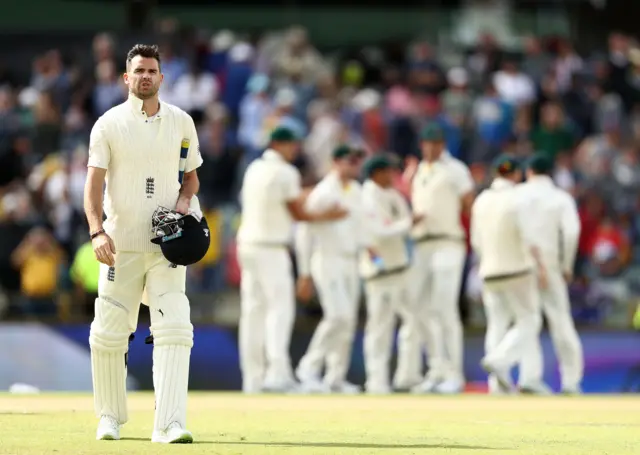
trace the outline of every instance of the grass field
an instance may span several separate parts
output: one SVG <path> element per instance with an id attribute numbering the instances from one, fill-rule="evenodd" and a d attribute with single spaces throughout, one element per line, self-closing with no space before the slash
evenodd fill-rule
<path id="1" fill-rule="evenodd" d="M 130 422 L 121 430 L 122 441 L 94 441 L 97 421 L 93 416 L 91 395 L 0 395 L 0 454 L 32 455 L 39 454 L 75 455 L 84 454 L 108 455 L 149 454 L 312 454 L 452 454 L 481 455 L 485 454 L 554 455 L 640 455 L 640 396 L 560 397 L 490 397 L 482 395 L 467 395 L 460 397 L 416 397 L 405 395 L 383 397 L 349 396 L 246 396 L 235 394 L 195 393 L 190 394 L 188 426 L 196 438 L 193 445 L 160 446 L 149 442 L 153 420 L 153 398 L 151 394 L 130 394 Z"/>

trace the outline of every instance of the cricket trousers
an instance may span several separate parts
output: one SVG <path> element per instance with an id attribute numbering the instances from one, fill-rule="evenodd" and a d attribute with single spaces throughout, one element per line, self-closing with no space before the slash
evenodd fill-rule
<path id="1" fill-rule="evenodd" d="M 418 318 L 409 295 L 407 286 L 409 277 L 409 269 L 400 272 L 366 280 L 365 287 L 367 315 L 364 338 L 364 354 L 366 377 L 366 390 L 371 393 L 386 393 L 390 391 L 390 362 L 392 354 L 397 317 L 401 320 L 406 331 L 411 334 L 416 333 L 421 337 Z"/>
<path id="2" fill-rule="evenodd" d="M 360 294 L 360 281 L 358 271 L 357 255 L 343 255 L 326 252 L 317 252 L 311 259 L 311 275 L 317 290 L 323 312 L 323 316 L 315 331 L 306 353 L 300 361 L 296 373 L 300 381 L 320 379 L 322 368 L 325 366 L 324 383 L 331 387 L 337 387 L 345 381 L 350 364 L 353 343 L 357 324 Z"/>
<path id="3" fill-rule="evenodd" d="M 547 320 L 549 331 L 558 360 L 563 390 L 574 390 L 579 389 L 582 380 L 584 367 L 583 350 L 571 313 L 570 303 L 567 285 L 560 271 L 556 270 L 548 270 L 548 285 L 546 289 L 538 289 L 542 311 Z M 520 366 L 520 386 L 540 383 L 543 379 L 543 360 L 541 347 L 538 337 L 529 348 Z"/>
<path id="4" fill-rule="evenodd" d="M 293 376 L 289 350 L 295 315 L 295 297 L 292 264 L 288 249 L 284 246 L 238 245 L 238 258 L 241 271 L 241 312 L 239 328 L 240 365 L 243 378 L 243 391 L 251 393 L 259 392 L 264 388 L 278 388 L 285 387 L 293 381 Z"/>
<path id="5" fill-rule="evenodd" d="M 418 312 L 421 330 L 411 330 L 403 323 L 399 336 L 399 367 L 394 382 L 397 386 L 403 383 L 412 384 L 420 381 L 422 360 L 422 349 L 426 346 L 428 369 L 428 377 L 439 380 L 464 380 L 463 365 L 463 333 L 458 304 L 466 254 L 466 248 L 462 241 L 434 240 L 417 243 L 414 252 L 414 263 L 410 273 L 415 307 Z M 424 334 L 421 340 L 420 333 Z"/>
<path id="6" fill-rule="evenodd" d="M 484 280 L 482 296 L 486 315 L 487 325 L 485 340 L 485 359 L 500 369 L 509 370 L 517 363 L 521 362 L 527 351 L 535 341 L 539 334 L 541 323 L 540 307 L 536 284 L 536 279 L 534 273 L 529 273 L 519 276 L 496 280 Z M 494 393 L 499 390 L 498 383 L 494 375 L 489 375 L 489 392 Z"/>
<path id="7" fill-rule="evenodd" d="M 129 337 L 136 330 L 140 305 L 144 292 L 149 308 L 151 323 L 150 331 L 154 338 L 153 357 L 153 376 L 156 404 L 154 428 L 162 431 L 175 421 L 185 428 L 190 354 L 193 343 L 193 327 L 190 321 L 190 305 L 185 293 L 186 267 L 172 265 L 159 253 L 118 252 L 115 256 L 115 265 L 111 267 L 101 264 L 98 297 L 95 303 L 95 317 L 91 325 L 89 342 L 91 350 L 95 411 L 97 416 L 113 416 L 121 425 L 128 420 L 125 384 Z"/>

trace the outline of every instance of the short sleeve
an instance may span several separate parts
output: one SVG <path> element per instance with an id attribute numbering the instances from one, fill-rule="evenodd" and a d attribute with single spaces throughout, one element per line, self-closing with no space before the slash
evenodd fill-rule
<path id="1" fill-rule="evenodd" d="M 461 163 L 456 162 L 454 174 L 455 184 L 459 195 L 462 196 L 471 192 L 474 190 L 475 184 L 472 177 L 470 172 L 467 166 Z"/>
<path id="2" fill-rule="evenodd" d="M 92 167 L 106 169 L 109 167 L 111 153 L 106 126 L 106 121 L 104 117 L 100 117 L 93 126 L 90 136 L 89 148 L 88 167 Z"/>
<path id="3" fill-rule="evenodd" d="M 287 168 L 285 172 L 282 172 L 282 180 L 281 184 L 282 194 L 282 199 L 287 202 L 292 201 L 299 198 L 302 192 L 301 177 L 300 173 L 295 168 L 291 167 L 292 168 Z"/>
<path id="4" fill-rule="evenodd" d="M 189 149 L 185 168 L 185 172 L 190 172 L 198 168 L 202 165 L 203 161 L 202 157 L 200 152 L 199 143 L 197 132 L 193 119 L 187 115 L 187 131 L 185 137 L 189 139 Z"/>

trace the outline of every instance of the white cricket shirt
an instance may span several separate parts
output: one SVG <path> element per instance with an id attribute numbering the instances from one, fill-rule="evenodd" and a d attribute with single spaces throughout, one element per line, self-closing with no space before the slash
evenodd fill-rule
<path id="1" fill-rule="evenodd" d="M 471 219 L 471 243 L 474 250 L 480 259 L 479 274 L 482 279 L 489 278 L 504 277 L 533 271 L 534 263 L 530 250 L 535 243 L 535 231 L 531 231 L 530 217 L 514 183 L 502 178 L 496 178 L 489 189 L 482 192 L 473 204 Z"/>
<path id="2" fill-rule="evenodd" d="M 151 243 L 151 216 L 158 206 L 175 209 L 181 186 L 178 179 L 182 141 L 186 139 L 189 143 L 185 172 L 191 172 L 202 164 L 197 134 L 192 118 L 179 108 L 161 101 L 158 113 L 150 119 L 142 109 L 143 101 L 130 94 L 128 100 L 104 113 L 96 122 L 91 132 L 88 166 L 106 169 L 106 186 L 104 198 L 104 212 L 107 218 L 103 228 L 113 238 L 117 251 L 160 252 L 160 247 Z M 192 208 L 199 208 L 196 196 L 192 200 Z"/>
<path id="3" fill-rule="evenodd" d="M 368 234 L 369 246 L 375 249 L 381 260 L 381 264 L 374 264 L 367 251 L 361 254 L 360 265 L 361 276 L 366 279 L 396 271 L 402 271 L 410 265 L 410 261 L 406 242 L 412 225 L 412 216 L 408 203 L 400 193 L 394 188 L 384 189 L 371 180 L 367 180 L 363 185 L 363 202 L 365 214 L 365 223 Z"/>
<path id="4" fill-rule="evenodd" d="M 363 245 L 362 192 L 360 183 L 352 179 L 345 187 L 336 172 L 332 171 L 316 185 L 309 195 L 305 203 L 305 209 L 311 213 L 319 213 L 336 206 L 342 207 L 349 213 L 342 219 L 333 221 L 308 223 L 308 222 L 297 223 L 295 239 L 297 258 L 297 265 L 302 275 L 309 275 L 311 256 L 316 253 L 329 256 L 337 256 L 356 260 L 358 253 Z"/>
<path id="5" fill-rule="evenodd" d="M 537 236 L 537 240 L 544 263 L 548 268 L 565 272 L 572 272 L 577 251 L 581 227 L 580 219 L 574 198 L 570 194 L 556 186 L 550 177 L 542 175 L 532 177 L 525 183 L 518 185 L 518 189 L 521 193 L 528 210 L 528 222 Z"/>
<path id="6" fill-rule="evenodd" d="M 268 149 L 257 159 L 250 164 L 244 176 L 241 193 L 242 216 L 237 238 L 239 244 L 250 245 L 286 245 L 291 243 L 294 221 L 287 207 L 287 203 L 296 199 L 301 196 L 301 176 L 298 170 L 288 162 L 276 151 Z"/>
<path id="7" fill-rule="evenodd" d="M 463 240 L 465 236 L 464 228 L 461 222 L 462 202 L 462 197 L 474 190 L 474 183 L 468 168 L 463 162 L 451 156 L 448 152 L 444 152 L 439 159 L 432 163 L 424 161 L 420 163 L 412 182 L 412 189 L 411 200 L 414 213 L 422 214 L 426 217 L 412 229 L 412 237 L 417 240 L 427 237 L 441 237 L 450 239 Z"/>

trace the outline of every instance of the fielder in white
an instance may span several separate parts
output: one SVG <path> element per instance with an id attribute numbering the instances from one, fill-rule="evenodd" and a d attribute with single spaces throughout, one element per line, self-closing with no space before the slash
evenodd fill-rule
<path id="1" fill-rule="evenodd" d="M 264 391 L 284 392 L 296 390 L 298 385 L 293 376 L 289 351 L 290 340 L 295 317 L 295 292 L 292 266 L 289 250 L 293 233 L 294 221 L 329 221 L 343 218 L 347 213 L 343 208 L 330 207 L 319 213 L 311 214 L 304 209 L 303 204 L 300 172 L 291 164 L 299 152 L 299 140 L 290 129 L 279 127 L 271 133 L 270 146 L 260 158 L 251 163 L 245 174 L 241 191 L 242 219 L 238 234 L 238 254 L 241 271 L 241 314 L 239 336 L 241 369 L 243 376 L 243 392 L 248 393 L 258 393 Z"/>
<path id="2" fill-rule="evenodd" d="M 186 413 L 190 351 L 193 344 L 193 328 L 191 323 L 189 302 L 185 294 L 186 267 L 170 265 L 160 252 L 160 247 L 151 243 L 151 217 L 157 206 L 168 207 L 185 214 L 192 208 L 197 209 L 197 200 L 194 196 L 199 186 L 196 170 L 202 163 L 195 126 L 191 117 L 176 107 L 158 100 L 158 92 L 162 79 L 158 49 L 154 46 L 136 45 L 128 52 L 124 80 L 129 89 L 129 100 L 111 109 L 98 119 L 91 132 L 87 179 L 85 189 L 85 209 L 95 253 L 101 264 L 98 297 L 95 304 L 95 317 L 90 328 L 90 340 L 95 410 L 100 419 L 96 439 L 109 440 L 119 439 L 120 426 L 128 421 L 125 383 L 126 373 L 125 359 L 130 334 L 136 330 L 140 302 L 145 287 L 151 316 L 151 331 L 154 337 L 153 360 L 153 376 L 156 404 L 152 441 L 164 443 L 192 442 L 192 434 L 186 430 Z M 184 139 L 190 142 L 182 185 L 178 182 L 181 143 Z M 104 208 L 106 220 L 103 226 L 103 193 L 105 181 Z"/>
<path id="3" fill-rule="evenodd" d="M 397 317 L 401 319 L 410 332 L 422 334 L 421 322 L 412 305 L 413 301 L 408 294 L 410 258 L 406 242 L 412 225 L 420 221 L 422 216 L 413 215 L 406 200 L 393 186 L 395 164 L 387 157 L 382 155 L 371 158 L 365 163 L 364 172 L 367 179 L 363 186 L 363 201 L 370 251 L 361 252 L 360 270 L 365 283 L 367 318 L 364 339 L 364 354 L 366 374 L 366 392 L 373 394 L 385 394 L 391 392 L 389 369 Z"/>
<path id="4" fill-rule="evenodd" d="M 412 180 L 412 200 L 413 212 L 425 218 L 412 229 L 412 237 L 415 244 L 412 282 L 415 286 L 415 298 L 427 331 L 426 339 L 420 340 L 419 334 L 408 335 L 406 327 L 402 327 L 400 341 L 400 356 L 406 355 L 415 359 L 410 363 L 419 365 L 420 348 L 416 353 L 414 346 L 424 343 L 426 347 L 429 369 L 423 381 L 411 389 L 415 393 L 461 393 L 465 385 L 463 366 L 463 334 L 458 305 L 466 252 L 466 237 L 461 218 L 463 212 L 470 210 L 474 195 L 474 184 L 469 170 L 465 164 L 450 155 L 445 149 L 444 132 L 438 124 L 433 123 L 426 126 L 421 135 L 422 159 Z M 402 348 L 403 343 L 407 343 L 413 348 Z M 408 377 L 404 380 L 409 381 L 413 377 Z M 400 383 L 403 378 L 396 378 Z"/>
<path id="5" fill-rule="evenodd" d="M 581 228 L 579 216 L 574 198 L 569 194 L 555 185 L 549 174 L 553 169 L 553 162 L 541 155 L 536 155 L 530 160 L 527 172 L 527 182 L 518 186 L 529 210 L 529 222 L 539 238 L 540 253 L 547 272 L 547 289 L 540 289 L 540 294 L 542 310 L 548 322 L 550 335 L 559 361 L 563 393 L 572 394 L 580 393 L 584 366 L 582 346 L 572 318 L 569 297 L 567 288 L 572 279 L 574 265 Z M 520 388 L 522 392 L 538 393 L 546 389 L 543 382 L 543 362 L 540 344 L 537 339 L 520 365 Z"/>
<path id="6" fill-rule="evenodd" d="M 487 331 L 485 341 L 485 356 L 480 363 L 489 374 L 490 393 L 511 393 L 513 389 L 510 373 L 511 368 L 523 358 L 526 349 L 535 341 L 541 327 L 541 319 L 536 281 L 536 270 L 543 285 L 546 274 L 535 241 L 536 232 L 531 229 L 530 216 L 516 189 L 516 184 L 522 177 L 517 161 L 508 157 L 499 157 L 495 165 L 496 176 L 490 188 L 480 194 L 473 206 L 471 221 L 471 240 L 474 251 L 479 259 L 479 274 L 484 283 L 482 295 L 487 319 Z"/>
<path id="7" fill-rule="evenodd" d="M 296 229 L 296 245 L 298 272 L 298 296 L 303 300 L 310 298 L 315 283 L 323 312 L 323 316 L 313 336 L 306 353 L 301 360 L 296 370 L 296 376 L 301 382 L 303 390 L 345 393 L 358 393 L 360 388 L 346 380 L 351 358 L 351 352 L 357 324 L 360 295 L 360 281 L 358 271 L 358 256 L 363 247 L 364 235 L 362 213 L 362 196 L 360 183 L 354 179 L 358 176 L 363 154 L 359 151 L 342 144 L 334 150 L 332 171 L 313 188 L 306 201 L 305 208 L 309 213 L 317 213 L 334 206 L 343 207 L 349 214 L 346 218 L 329 223 L 299 223 Z M 326 366 L 323 380 L 320 372 Z"/>

